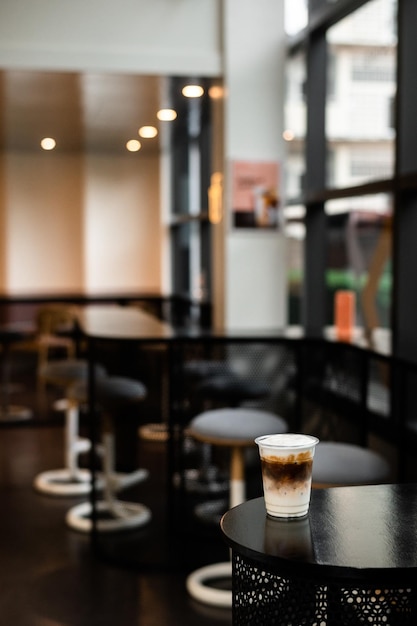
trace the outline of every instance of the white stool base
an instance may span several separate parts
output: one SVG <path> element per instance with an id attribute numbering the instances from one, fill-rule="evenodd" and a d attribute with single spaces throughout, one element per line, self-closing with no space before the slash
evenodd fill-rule
<path id="1" fill-rule="evenodd" d="M 223 608 L 232 608 L 232 591 L 213 588 L 206 583 L 213 579 L 223 578 L 232 579 L 232 566 L 231 562 L 223 562 L 209 565 L 196 570 L 189 575 L 186 580 L 186 588 L 191 597 L 205 604 Z"/>
<path id="2" fill-rule="evenodd" d="M 151 512 L 147 507 L 141 504 L 122 501 L 117 501 L 111 510 L 107 502 L 103 501 L 97 501 L 96 506 L 98 513 L 107 513 L 115 516 L 108 519 L 98 519 L 96 523 L 97 530 L 100 532 L 110 532 L 143 526 L 151 520 Z M 92 507 L 90 502 L 84 502 L 71 508 L 66 515 L 66 522 L 69 527 L 80 532 L 91 532 L 92 528 Z"/>
<path id="3" fill-rule="evenodd" d="M 87 470 L 78 469 L 75 474 L 67 469 L 57 469 L 43 472 L 37 476 L 34 481 L 34 486 L 37 491 L 47 494 L 57 496 L 71 496 L 84 495 L 90 493 L 91 489 L 91 472 Z"/>
<path id="4" fill-rule="evenodd" d="M 27 407 L 16 405 L 10 405 L 5 409 L 0 409 L 0 422 L 15 422 L 24 421 L 33 418 L 33 411 Z"/>
<path id="5" fill-rule="evenodd" d="M 140 438 L 146 441 L 153 441 L 164 442 L 169 439 L 169 433 L 167 425 L 162 423 L 150 423 L 140 427 L 138 431 Z"/>

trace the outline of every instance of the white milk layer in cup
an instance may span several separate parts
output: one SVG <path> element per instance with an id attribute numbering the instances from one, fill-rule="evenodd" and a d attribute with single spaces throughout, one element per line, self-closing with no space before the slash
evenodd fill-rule
<path id="1" fill-rule="evenodd" d="M 291 433 L 260 436 L 254 441 L 258 445 L 261 461 L 264 496 L 267 514 L 273 517 L 290 519 L 305 516 L 308 512 L 311 493 L 312 467 L 315 447 L 319 442 L 318 438 L 310 435 Z"/>

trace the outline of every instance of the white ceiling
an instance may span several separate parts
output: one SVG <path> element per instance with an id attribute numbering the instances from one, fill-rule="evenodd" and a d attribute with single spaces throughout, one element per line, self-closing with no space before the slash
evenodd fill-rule
<path id="1" fill-rule="evenodd" d="M 57 150 L 82 150 L 104 152 L 124 152 L 126 141 L 135 138 L 141 140 L 142 148 L 139 154 L 147 154 L 159 149 L 159 139 L 140 139 L 138 135 L 138 128 L 143 125 L 159 125 L 155 112 L 162 106 L 163 94 L 166 89 L 166 80 L 160 77 L 127 75 L 62 73 L 15 70 L 0 72 L 0 145 L 5 150 L 38 150 L 40 141 L 44 136 L 54 137 L 57 142 Z"/>

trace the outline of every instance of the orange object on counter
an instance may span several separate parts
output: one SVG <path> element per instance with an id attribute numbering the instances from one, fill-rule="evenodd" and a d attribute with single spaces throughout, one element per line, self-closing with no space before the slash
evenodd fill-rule
<path id="1" fill-rule="evenodd" d="M 353 331 L 355 323 L 356 295 L 353 291 L 345 290 L 336 291 L 335 298 L 335 310 L 334 312 L 335 318 L 336 338 L 342 341 L 351 341 L 353 336 Z"/>

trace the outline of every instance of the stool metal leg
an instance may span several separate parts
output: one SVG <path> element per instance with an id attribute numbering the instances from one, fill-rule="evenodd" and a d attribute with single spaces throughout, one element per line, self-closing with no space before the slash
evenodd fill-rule
<path id="1" fill-rule="evenodd" d="M 59 405 L 65 410 L 65 450 L 64 454 L 65 460 L 65 467 L 61 469 L 51 470 L 40 473 L 34 480 L 34 485 L 35 489 L 43 493 L 56 496 L 75 496 L 88 494 L 91 489 L 91 473 L 89 470 L 80 468 L 78 464 L 78 457 L 80 453 L 89 451 L 91 447 L 91 443 L 88 439 L 79 437 L 78 433 L 79 425 L 79 407 L 78 402 L 68 399 Z"/>
<path id="2" fill-rule="evenodd" d="M 115 468 L 115 447 L 114 436 L 111 431 L 105 431 L 102 437 L 103 459 L 103 498 L 95 503 L 99 515 L 105 513 L 107 518 L 97 520 L 97 531 L 102 532 L 108 532 L 138 527 L 147 524 L 151 519 L 151 511 L 143 504 L 119 500 L 116 496 L 117 492 L 132 485 L 145 480 L 148 476 L 148 471 L 142 468 L 128 474 L 116 473 Z M 92 528 L 92 507 L 91 502 L 84 502 L 73 507 L 67 512 L 66 521 L 71 528 L 83 532 L 90 532 Z"/>
<path id="3" fill-rule="evenodd" d="M 70 477 L 76 480 L 80 480 L 80 469 L 78 466 L 78 457 L 81 452 L 88 452 L 91 448 L 91 442 L 86 438 L 79 437 L 79 408 L 77 403 L 72 401 L 68 401 L 66 412 L 65 439 L 65 458 Z M 88 477 L 90 477 L 90 473 L 88 472 Z"/>
<path id="4" fill-rule="evenodd" d="M 244 471 L 244 451 L 242 447 L 234 446 L 231 451 L 231 466 L 230 473 L 231 471 L 230 484 L 230 508 L 238 505 L 244 502 L 246 498 L 246 489 Z"/>
<path id="5" fill-rule="evenodd" d="M 192 572 L 186 579 L 186 586 L 187 590 L 191 596 L 202 603 L 223 608 L 231 608 L 233 597 L 231 590 L 214 588 L 210 586 L 210 581 L 218 579 L 232 579 L 232 562 L 228 561 L 229 562 L 217 563 L 202 567 Z M 230 499 L 229 504 L 230 508 L 238 505 L 244 502 L 246 497 L 244 462 L 244 451 L 242 446 L 233 446 L 231 450 L 230 469 Z"/>

